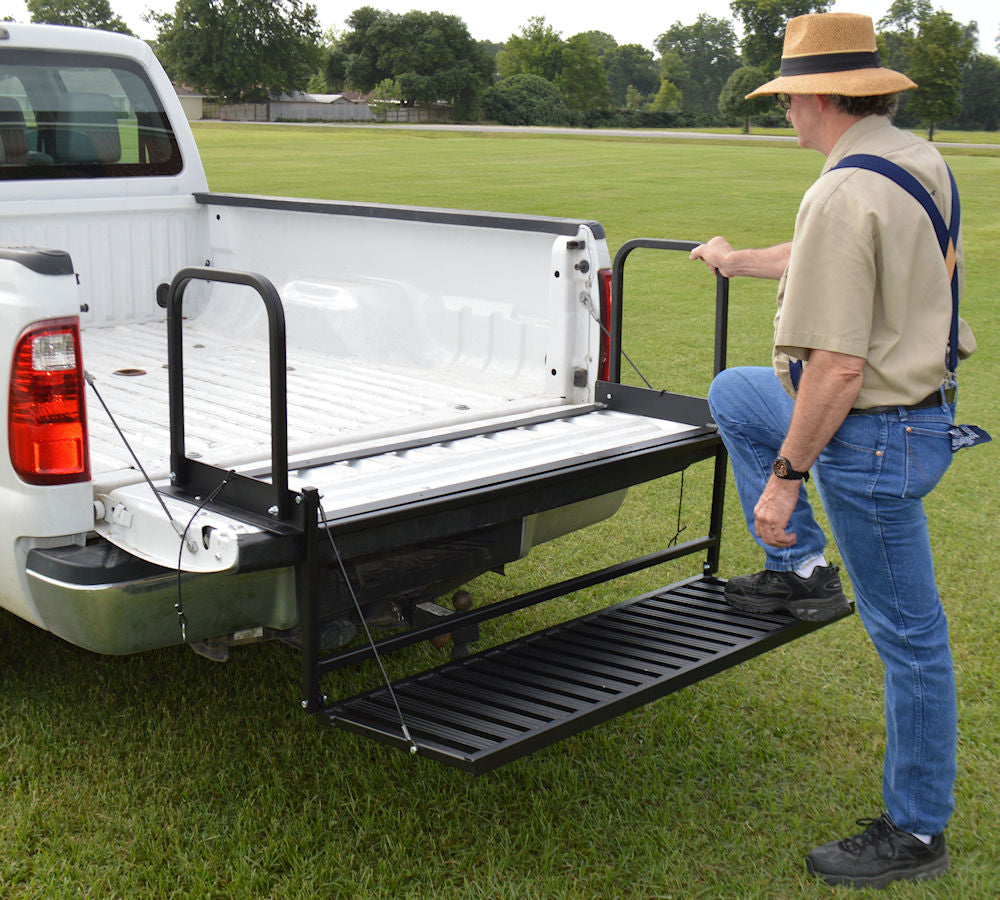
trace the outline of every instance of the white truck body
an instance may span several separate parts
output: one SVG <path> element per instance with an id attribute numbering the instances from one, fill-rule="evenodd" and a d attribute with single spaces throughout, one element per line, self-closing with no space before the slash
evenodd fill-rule
<path id="1" fill-rule="evenodd" d="M 172 605 L 179 569 L 191 607 L 188 641 L 256 629 L 293 629 L 298 617 L 287 569 L 246 572 L 239 542 L 260 529 L 209 509 L 198 514 L 197 539 L 182 543 L 178 532 L 194 513 L 189 501 L 155 496 L 133 460 L 133 451 L 154 483 L 165 486 L 170 478 L 166 327 L 156 291 L 185 266 L 260 273 L 276 286 L 284 307 L 287 329 L 289 487 L 317 486 L 327 519 L 336 521 L 621 451 L 690 430 L 690 425 L 593 408 L 601 343 L 599 273 L 611 264 L 601 227 L 593 222 L 446 210 L 210 194 L 192 134 L 167 78 L 146 44 L 123 36 L 71 28 L 5 24 L 0 42 L 0 109 L 14 110 L 3 122 L 6 152 L 0 170 L 0 302 L 0 370 L 11 371 L 18 338 L 28 329 L 50 320 L 79 321 L 82 364 L 117 424 L 87 390 L 85 439 L 90 461 L 85 477 L 62 483 L 29 483 L 6 456 L 0 464 L 0 605 L 31 622 L 100 653 L 132 652 L 181 641 Z M 191 288 L 184 311 L 186 445 L 189 455 L 225 469 L 258 470 L 270 460 L 267 319 L 257 297 L 243 287 L 203 283 Z M 526 554 L 533 544 L 612 514 L 624 494 L 595 487 L 589 499 L 517 517 L 518 545 L 471 568 L 481 571 Z M 106 542 L 153 566 L 123 579 L 96 571 L 72 579 L 29 562 L 31 552 L 103 546 L 98 568 L 108 569 Z M 64 250 L 72 264 L 49 271 L 33 263 Z"/>

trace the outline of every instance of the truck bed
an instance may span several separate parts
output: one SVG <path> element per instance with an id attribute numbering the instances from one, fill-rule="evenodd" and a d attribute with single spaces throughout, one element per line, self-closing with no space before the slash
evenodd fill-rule
<path id="1" fill-rule="evenodd" d="M 336 449 L 355 450 L 401 437 L 496 420 L 558 405 L 560 400 L 532 392 L 529 385 L 491 373 L 489 378 L 455 365 L 440 369 L 367 364 L 358 359 L 338 358 L 320 352 L 290 348 L 288 362 L 289 456 L 324 454 Z M 190 320 L 185 326 L 185 396 L 188 456 L 223 467 L 266 464 L 270 454 L 270 423 L 268 381 L 268 349 L 265 341 L 230 340 L 216 331 Z M 169 428 L 165 322 L 147 322 L 85 329 L 82 336 L 84 363 L 104 401 L 150 476 L 161 480 L 169 474 Z M 93 393 L 88 399 L 92 473 L 97 491 L 106 491 L 141 479 L 126 446 Z"/>

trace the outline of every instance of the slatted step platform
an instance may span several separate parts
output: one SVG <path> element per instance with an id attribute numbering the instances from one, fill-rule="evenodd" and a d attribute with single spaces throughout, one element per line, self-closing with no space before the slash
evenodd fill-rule
<path id="1" fill-rule="evenodd" d="M 479 775 L 767 651 L 820 627 L 779 613 L 763 614 L 744 613 L 727 606 L 722 598 L 723 580 L 696 577 L 397 682 L 393 687 L 409 731 L 420 754 Z M 384 687 L 326 707 L 329 723 L 409 750 L 392 697 Z"/>

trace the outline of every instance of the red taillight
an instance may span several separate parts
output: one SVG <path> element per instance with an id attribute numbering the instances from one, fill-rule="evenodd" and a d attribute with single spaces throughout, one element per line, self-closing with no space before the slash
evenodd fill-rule
<path id="1" fill-rule="evenodd" d="M 84 395 L 84 383 L 77 319 L 68 318 L 49 321 L 25 331 L 16 344 L 11 376 L 8 414 L 10 458 L 15 472 L 25 481 L 35 484 L 61 484 L 88 480 L 90 476 Z"/>
<path id="2" fill-rule="evenodd" d="M 598 273 L 599 299 L 599 307 L 602 330 L 599 361 L 598 378 L 604 381 L 609 380 L 611 366 L 610 355 L 610 336 L 612 301 L 612 269 L 600 269 Z"/>

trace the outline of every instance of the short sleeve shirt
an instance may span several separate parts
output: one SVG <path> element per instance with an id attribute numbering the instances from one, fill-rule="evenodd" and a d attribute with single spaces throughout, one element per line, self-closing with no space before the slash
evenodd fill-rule
<path id="1" fill-rule="evenodd" d="M 947 348 L 953 309 L 949 275 L 929 216 L 908 192 L 881 174 L 857 168 L 830 170 L 846 156 L 857 153 L 880 155 L 909 171 L 928 190 L 947 223 L 950 219 L 952 198 L 948 170 L 936 147 L 894 127 L 886 117 L 869 116 L 856 123 L 841 137 L 829 155 L 822 175 L 805 194 L 797 215 L 789 263 L 779 287 L 775 328 L 774 367 L 786 390 L 794 396 L 788 360 L 808 361 L 811 350 L 828 350 L 866 359 L 862 387 L 855 407 L 916 404 L 941 386 L 947 376 Z M 968 325 L 960 322 L 959 353 L 964 357 L 976 348 Z M 965 279 L 960 236 L 957 251 L 960 291 Z"/>

